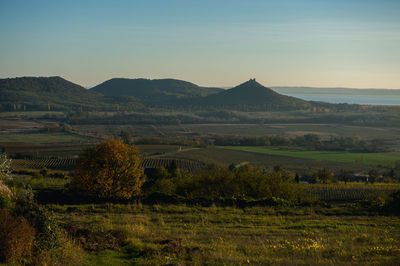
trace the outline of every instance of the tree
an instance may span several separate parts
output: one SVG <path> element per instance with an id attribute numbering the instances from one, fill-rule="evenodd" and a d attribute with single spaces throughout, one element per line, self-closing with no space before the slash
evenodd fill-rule
<path id="1" fill-rule="evenodd" d="M 334 177 L 333 173 L 328 169 L 326 168 L 324 168 L 317 171 L 316 176 L 320 181 L 321 183 L 326 184 L 330 181 L 333 181 L 333 177 Z"/>
<path id="2" fill-rule="evenodd" d="M 370 182 L 372 184 L 376 182 L 379 176 L 378 171 L 375 169 L 371 169 L 368 173 L 368 182 Z"/>
<path id="3" fill-rule="evenodd" d="M 140 165 L 141 161 L 139 154 L 136 148 L 125 144 L 120 140 L 112 138 L 100 143 L 93 147 L 87 149 L 80 158 L 80 162 L 77 169 L 74 174 L 69 186 L 71 189 L 98 196 L 98 197 L 112 199 L 110 198 L 128 199 L 136 195 L 140 194 L 142 186 L 145 180 L 143 169 Z"/>
<path id="4" fill-rule="evenodd" d="M 300 183 L 300 178 L 297 172 L 296 171 L 295 177 L 295 181 L 296 183 Z"/>
<path id="5" fill-rule="evenodd" d="M 133 137 L 131 133 L 131 132 L 125 130 L 121 130 L 120 135 L 121 140 L 126 144 L 131 144 L 133 141 Z"/>
<path id="6" fill-rule="evenodd" d="M 352 176 L 348 171 L 342 170 L 339 172 L 338 179 L 344 182 L 345 182 L 346 185 L 348 181 L 349 182 L 350 182 L 352 178 Z"/>

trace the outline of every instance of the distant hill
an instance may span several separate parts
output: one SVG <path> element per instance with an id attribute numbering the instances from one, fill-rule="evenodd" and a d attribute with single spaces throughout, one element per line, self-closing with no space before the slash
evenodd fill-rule
<path id="1" fill-rule="evenodd" d="M 101 108 L 109 109 L 116 104 L 116 99 L 110 99 L 97 92 L 86 89 L 79 85 L 75 84 L 60 77 L 56 76 L 54 77 L 26 77 L 16 78 L 0 79 L 0 110 L 13 110 L 18 111 L 29 110 L 73 110 L 84 109 L 91 110 Z M 134 102 L 133 98 L 130 102 Z"/>
<path id="2" fill-rule="evenodd" d="M 93 104 L 101 95 L 95 92 L 86 89 L 78 85 L 68 81 L 60 77 L 23 77 L 19 78 L 0 79 L 0 102 L 4 108 L 9 107 L 9 108 L 22 110 L 28 108 L 30 111 L 35 105 L 35 109 L 61 109 L 68 106 L 79 106 L 83 104 Z"/>
<path id="3" fill-rule="evenodd" d="M 178 99 L 198 97 L 202 97 L 222 91 L 222 89 L 201 87 L 195 84 L 181 80 L 171 79 L 156 79 L 152 80 L 148 79 L 136 79 L 114 78 L 101 83 L 90 90 L 101 93 L 106 96 L 124 96 L 122 95 L 131 96 L 137 98 L 148 103 L 156 103 L 172 101 Z"/>
<path id="4" fill-rule="evenodd" d="M 222 106 L 226 107 L 231 106 L 241 106 L 245 108 L 270 110 L 279 109 L 293 109 L 306 108 L 312 106 L 309 102 L 293 97 L 282 95 L 269 88 L 265 87 L 251 78 L 250 80 L 230 89 L 205 97 L 199 101 L 204 105 L 209 106 Z"/>
<path id="5" fill-rule="evenodd" d="M 193 111 L 200 110 L 230 110 L 245 111 L 294 110 L 316 108 L 333 110 L 356 109 L 360 107 L 354 105 L 338 104 L 337 105 L 321 102 L 314 102 L 280 94 L 275 91 L 260 84 L 253 79 L 227 90 L 216 88 L 201 87 L 195 84 L 185 81 L 173 79 L 134 79 L 114 78 L 99 84 L 90 90 L 59 77 L 22 77 L 16 78 L 0 79 L 0 111 L 64 110 L 73 111 L 146 111 L 153 107 Z"/>

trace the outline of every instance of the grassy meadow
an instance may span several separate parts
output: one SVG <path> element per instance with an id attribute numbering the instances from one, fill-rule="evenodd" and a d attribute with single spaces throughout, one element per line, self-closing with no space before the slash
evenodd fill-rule
<path id="1" fill-rule="evenodd" d="M 138 204 L 92 204 L 88 205 L 49 205 L 62 227 L 77 237 L 77 241 L 85 251 L 81 263 L 91 265 L 165 265 L 169 264 L 210 265 L 307 265 L 311 264 L 326 265 L 352 265 L 356 264 L 371 265 L 396 265 L 400 259 L 400 217 L 394 216 L 366 215 L 362 210 L 350 205 L 335 205 L 317 208 L 303 207 L 294 208 L 286 207 L 255 207 L 242 209 L 233 207 L 207 207 L 176 205 L 157 205 L 149 206 Z"/>

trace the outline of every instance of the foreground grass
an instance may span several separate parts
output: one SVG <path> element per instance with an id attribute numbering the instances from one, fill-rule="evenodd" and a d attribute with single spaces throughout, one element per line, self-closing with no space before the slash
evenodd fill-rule
<path id="1" fill-rule="evenodd" d="M 117 204 L 90 205 L 49 205 L 62 225 L 67 228 L 73 226 L 80 228 L 81 232 L 98 231 L 104 236 L 115 230 L 124 232 L 124 238 L 117 248 L 101 248 L 101 240 L 96 240 L 96 248 L 87 250 L 87 265 L 122 265 L 126 264 L 159 265 L 181 263 L 192 264 L 231 265 L 266 264 L 318 264 L 322 265 L 375 264 L 396 265 L 400 259 L 400 218 L 396 216 L 370 216 L 366 213 L 361 212 L 353 205 L 310 208 L 270 207 L 255 207 L 242 209 L 231 207 L 191 207 L 178 205 L 160 206 L 143 206 L 139 204 L 122 205 Z M 88 237 L 83 243 L 89 242 Z"/>
<path id="2" fill-rule="evenodd" d="M 264 147 L 231 146 L 222 146 L 218 148 L 236 150 L 250 152 L 265 154 L 299 158 L 319 160 L 335 161 L 340 162 L 355 163 L 359 163 L 371 165 L 382 165 L 391 167 L 395 166 L 396 163 L 400 162 L 400 154 L 395 152 L 387 153 L 360 153 L 340 151 L 300 151 L 286 150 L 272 149 Z"/>

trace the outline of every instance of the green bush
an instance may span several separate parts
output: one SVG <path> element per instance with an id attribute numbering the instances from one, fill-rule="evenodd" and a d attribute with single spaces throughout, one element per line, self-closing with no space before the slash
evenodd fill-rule
<path id="1" fill-rule="evenodd" d="M 283 172 L 268 172 L 250 165 L 247 165 L 231 171 L 224 168 L 216 168 L 204 171 L 198 174 L 183 174 L 170 177 L 161 168 L 160 173 L 164 173 L 162 177 L 156 180 L 150 189 L 151 192 L 158 192 L 170 195 L 178 195 L 190 199 L 196 199 L 200 198 L 214 200 L 249 200 L 282 199 L 280 201 L 301 203 L 305 201 L 310 202 L 311 200 L 304 193 L 294 188 L 295 184 L 291 182 Z"/>
<path id="2" fill-rule="evenodd" d="M 10 197 L 9 196 L 9 195 L 2 193 L 0 193 L 0 209 L 10 209 L 12 206 L 12 202 Z"/>

